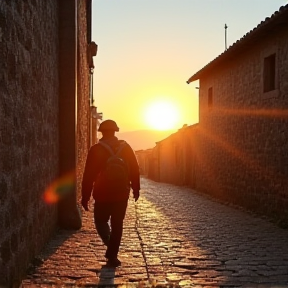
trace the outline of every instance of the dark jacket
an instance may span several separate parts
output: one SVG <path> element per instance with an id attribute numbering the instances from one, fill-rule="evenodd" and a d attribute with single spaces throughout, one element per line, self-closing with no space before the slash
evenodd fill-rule
<path id="1" fill-rule="evenodd" d="M 114 193 L 97 188 L 95 184 L 96 180 L 100 173 L 105 167 L 106 162 L 110 155 L 109 151 L 106 148 L 99 144 L 95 144 L 89 150 L 84 171 L 82 183 L 82 201 L 88 202 L 91 196 L 93 190 L 93 196 L 96 202 L 108 202 L 119 201 L 124 200 L 129 198 L 130 191 L 123 193 L 117 193 L 117 191 Z M 126 162 L 129 167 L 130 185 L 133 191 L 139 192 L 140 188 L 140 179 L 139 166 L 135 155 L 133 150 L 127 142 L 126 145 L 123 149 L 121 153 L 121 158 Z M 116 152 L 120 144 L 124 140 L 118 140 L 115 136 L 107 139 L 103 138 L 99 141 L 103 141 L 107 144 Z"/>

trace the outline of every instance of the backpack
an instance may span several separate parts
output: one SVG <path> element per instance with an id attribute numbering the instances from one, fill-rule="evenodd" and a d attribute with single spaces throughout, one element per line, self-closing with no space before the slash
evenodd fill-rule
<path id="1" fill-rule="evenodd" d="M 126 145 L 125 141 L 122 142 L 115 154 L 109 145 L 101 141 L 97 142 L 108 151 L 109 151 L 110 155 L 106 162 L 103 170 L 100 175 L 102 184 L 104 189 L 109 191 L 118 193 L 130 191 L 130 184 L 129 169 L 127 163 L 120 156 L 123 149 Z"/>

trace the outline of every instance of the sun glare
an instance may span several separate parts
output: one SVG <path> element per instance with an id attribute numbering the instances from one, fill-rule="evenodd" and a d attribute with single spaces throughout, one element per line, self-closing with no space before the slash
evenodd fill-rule
<path id="1" fill-rule="evenodd" d="M 145 120 L 148 125 L 153 129 L 158 130 L 168 130 L 178 128 L 177 126 L 179 123 L 179 112 L 176 106 L 171 102 L 163 100 L 163 101 L 154 102 L 150 104 L 147 108 L 145 112 Z"/>

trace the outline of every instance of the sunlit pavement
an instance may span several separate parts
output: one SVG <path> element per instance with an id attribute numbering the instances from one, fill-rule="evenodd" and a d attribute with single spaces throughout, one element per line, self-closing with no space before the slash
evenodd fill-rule
<path id="1" fill-rule="evenodd" d="M 114 287 L 239 287 L 288 287 L 288 230 L 284 230 L 267 221 L 235 208 L 223 205 L 190 189 L 151 181 L 146 179 L 142 179 L 142 193 L 138 202 L 134 204 L 133 199 L 130 200 L 125 222 L 122 245 L 120 249 L 119 258 L 122 262 L 122 266 L 115 269 L 105 267 L 105 247 L 95 232 L 92 211 L 83 213 L 83 228 L 77 232 L 59 231 L 43 252 L 34 262 L 27 277 L 23 282 L 22 287 Z"/>

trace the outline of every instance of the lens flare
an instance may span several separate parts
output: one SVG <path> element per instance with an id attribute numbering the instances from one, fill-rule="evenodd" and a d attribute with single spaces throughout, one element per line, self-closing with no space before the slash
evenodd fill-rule
<path id="1" fill-rule="evenodd" d="M 53 182 L 46 190 L 43 195 L 43 197 L 44 201 L 48 204 L 52 204 L 56 203 L 61 199 L 66 196 L 74 190 L 75 186 L 75 174 L 76 173 L 72 172 L 61 177 Z"/>

